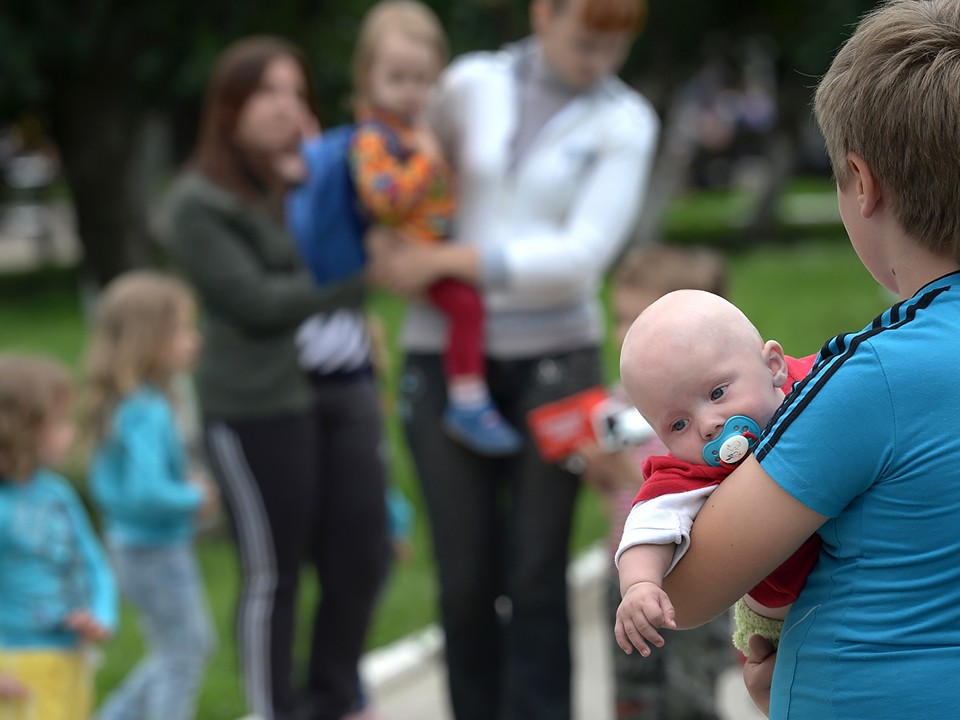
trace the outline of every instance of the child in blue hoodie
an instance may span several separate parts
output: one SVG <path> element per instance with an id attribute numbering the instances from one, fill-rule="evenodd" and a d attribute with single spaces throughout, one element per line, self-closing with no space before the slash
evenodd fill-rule
<path id="1" fill-rule="evenodd" d="M 136 271 L 120 276 L 107 287 L 101 299 L 87 354 L 90 427 L 96 438 L 90 473 L 92 496 L 102 515 L 103 533 L 124 594 L 139 613 L 148 653 L 104 703 L 99 720 L 192 720 L 207 660 L 213 647 L 214 634 L 193 544 L 197 520 L 214 510 L 218 497 L 211 484 L 189 472 L 186 449 L 176 422 L 171 396 L 171 379 L 192 368 L 200 342 L 195 325 L 196 306 L 192 294 L 180 281 L 154 272 Z"/>
<path id="2" fill-rule="evenodd" d="M 63 462 L 76 435 L 70 414 L 73 392 L 68 372 L 56 362 L 40 357 L 0 353 L 0 717 L 18 720 L 53 718 L 65 720 L 88 720 L 92 706 L 93 676 L 89 647 L 106 639 L 115 627 L 117 616 L 115 584 L 111 569 L 80 499 L 66 479 L 46 468 Z"/>

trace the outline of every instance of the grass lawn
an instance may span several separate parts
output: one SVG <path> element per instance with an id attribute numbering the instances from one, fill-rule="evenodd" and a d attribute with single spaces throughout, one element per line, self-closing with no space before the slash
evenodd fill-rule
<path id="1" fill-rule="evenodd" d="M 790 243 L 727 251 L 731 275 L 731 297 L 757 325 L 764 337 L 780 340 L 788 354 L 801 355 L 813 353 L 833 334 L 860 329 L 893 300 L 864 270 L 838 227 L 829 223 L 826 230 L 818 224 L 806 237 L 794 227 Z M 73 273 L 64 271 L 48 271 L 24 276 L 0 276 L 0 349 L 47 352 L 76 367 L 83 344 L 84 324 Z M 435 583 L 425 516 L 395 418 L 391 416 L 387 425 L 393 448 L 392 476 L 417 508 L 414 560 L 395 567 L 378 612 L 368 644 L 377 647 L 435 620 Z M 238 682 L 231 617 L 238 587 L 237 564 L 233 546 L 221 533 L 201 538 L 199 550 L 220 642 L 208 672 L 200 704 L 199 720 L 231 720 L 245 713 Z M 125 607 L 121 630 L 105 650 L 105 661 L 97 680 L 101 696 L 121 679 L 141 652 L 135 619 Z M 669 228 L 692 229 L 729 221 L 729 204 L 714 196 L 698 204 L 695 199 L 680 201 L 668 220 Z M 575 549 L 582 549 L 603 536 L 606 525 L 595 494 L 582 492 L 572 544 Z M 797 192 L 790 200 L 802 217 L 812 207 L 829 216 L 829 193 L 821 182 L 807 199 Z M 384 296 L 375 296 L 373 308 L 383 319 L 392 345 L 403 305 Z M 305 570 L 301 609 L 301 636 L 306 637 L 310 607 L 318 591 L 312 577 Z M 610 379 L 616 376 L 617 352 L 607 346 L 605 358 Z M 391 398 L 398 359 L 394 352 L 394 367 L 387 377 L 387 398 Z M 76 463 L 68 474 L 82 486 L 83 469 Z"/>

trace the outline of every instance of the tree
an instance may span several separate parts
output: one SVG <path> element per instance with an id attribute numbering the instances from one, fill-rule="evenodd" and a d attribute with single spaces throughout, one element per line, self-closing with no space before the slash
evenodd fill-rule
<path id="1" fill-rule="evenodd" d="M 753 215 L 745 230 L 743 240 L 753 242 L 775 238 L 775 211 L 782 192 L 797 169 L 803 136 L 809 132 L 812 89 L 859 16 L 876 5 L 876 0 L 809 0 L 803 3 L 774 3 L 752 0 L 705 3 L 694 0 L 652 4 L 648 27 L 624 73 L 654 101 L 665 121 L 661 149 L 635 242 L 646 243 L 661 241 L 663 218 L 670 200 L 686 181 L 693 149 L 674 115 L 679 93 L 709 58 L 724 57 L 735 65 L 760 44 L 774 65 L 773 75 L 778 122 L 765 145 L 770 174 L 757 198 Z"/>
<path id="2" fill-rule="evenodd" d="M 45 120 L 60 151 L 65 178 L 70 189 L 88 271 L 99 285 L 130 267 L 150 262 L 153 244 L 149 213 L 158 180 L 148 164 L 153 141 L 150 130 L 156 117 L 176 127 L 175 160 L 179 161 L 192 142 L 202 90 L 214 58 L 229 41 L 246 34 L 270 32 L 286 36 L 308 52 L 321 102 L 321 119 L 325 125 L 345 120 L 348 112 L 349 63 L 359 19 L 373 0 L 152 0 L 125 3 L 112 0 L 3 0 L 0 10 L 0 118 L 17 116 L 25 107 Z M 666 3 L 651 2 L 648 27 L 623 72 L 626 78 L 638 85 L 663 112 L 677 87 L 702 60 L 702 50 L 714 37 L 733 44 L 750 34 L 777 38 L 782 75 L 781 117 L 798 117 L 794 109 L 808 102 L 810 79 L 824 70 L 830 54 L 859 13 L 874 3 L 863 0 L 810 0 L 805 3 L 767 3 L 760 0 L 674 1 Z M 428 0 L 448 29 L 454 54 L 473 49 L 495 47 L 528 32 L 528 0 Z"/>
<path id="3" fill-rule="evenodd" d="M 231 40 L 247 33 L 282 33 L 305 47 L 308 41 L 324 49 L 343 48 L 354 34 L 348 18 L 358 16 L 357 2 L 343 1 L 322 5 L 314 0 L 284 0 L 267 4 L 252 0 L 167 0 L 163 2 L 124 3 L 107 0 L 4 0 L 0 21 L 0 117 L 10 117 L 27 108 L 45 119 L 60 153 L 64 173 L 71 195 L 88 270 L 100 285 L 124 270 L 149 262 L 153 245 L 148 214 L 154 189 L 145 165 L 149 148 L 146 136 L 150 118 L 197 106 L 213 58 Z M 343 59 L 330 72 L 346 77 Z"/>

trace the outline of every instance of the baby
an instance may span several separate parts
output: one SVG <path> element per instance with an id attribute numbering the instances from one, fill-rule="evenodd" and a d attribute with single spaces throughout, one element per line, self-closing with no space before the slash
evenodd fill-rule
<path id="1" fill-rule="evenodd" d="M 357 105 L 357 128 L 351 142 L 351 168 L 360 203 L 373 223 L 394 228 L 405 239 L 431 246 L 450 240 L 455 212 L 452 172 L 442 154 L 440 144 L 424 120 L 432 90 L 447 57 L 447 41 L 439 20 L 430 8 L 417 0 L 380 0 L 364 17 L 354 56 L 354 77 Z M 427 294 L 432 304 L 446 317 L 449 331 L 443 357 L 449 402 L 442 419 L 443 429 L 453 438 L 483 456 L 515 455 L 524 444 L 521 435 L 499 412 L 488 390 L 484 349 L 485 308 L 478 288 L 454 277 L 444 277 L 429 287 Z"/>
<path id="2" fill-rule="evenodd" d="M 626 392 L 671 454 L 647 458 L 643 467 L 645 482 L 626 521 L 616 556 L 623 599 L 618 610 L 615 630 L 619 646 L 629 654 L 634 644 L 644 657 L 651 652 L 645 640 L 660 648 L 664 642 L 657 627 L 676 628 L 673 606 L 660 585 L 689 546 L 692 522 L 708 496 L 747 454 L 796 381 L 803 379 L 813 363 L 813 356 L 798 360 L 785 356 L 779 342 L 764 339 L 740 309 L 719 296 L 699 290 L 681 290 L 664 295 L 639 316 L 628 332 L 621 351 L 621 376 Z M 821 539 L 815 534 L 788 560 L 738 602 L 735 613 L 734 645 L 746 655 L 749 635 L 760 634 L 776 642 L 785 615 L 818 557 Z"/>

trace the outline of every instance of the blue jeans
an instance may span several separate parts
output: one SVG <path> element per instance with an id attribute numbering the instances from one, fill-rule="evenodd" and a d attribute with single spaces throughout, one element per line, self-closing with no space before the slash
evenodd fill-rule
<path id="1" fill-rule="evenodd" d="M 162 547 L 131 547 L 109 543 L 109 550 L 125 597 L 137 610 L 148 652 L 106 701 L 98 716 L 98 720 L 193 720 L 204 671 L 215 641 L 203 584 L 191 543 Z"/>
<path id="2" fill-rule="evenodd" d="M 440 581 L 440 603 L 444 630 L 451 702 L 456 720 L 571 720 L 571 660 L 566 579 L 569 540 L 579 479 L 555 464 L 544 464 L 526 431 L 526 414 L 536 406 L 602 383 L 599 351 L 592 348 L 545 357 L 488 363 L 487 379 L 495 402 L 504 416 L 525 435 L 526 445 L 516 457 L 492 458 L 477 455 L 450 440 L 440 428 L 439 418 L 447 401 L 440 355 L 408 354 L 400 387 L 400 412 L 428 511 Z"/>

